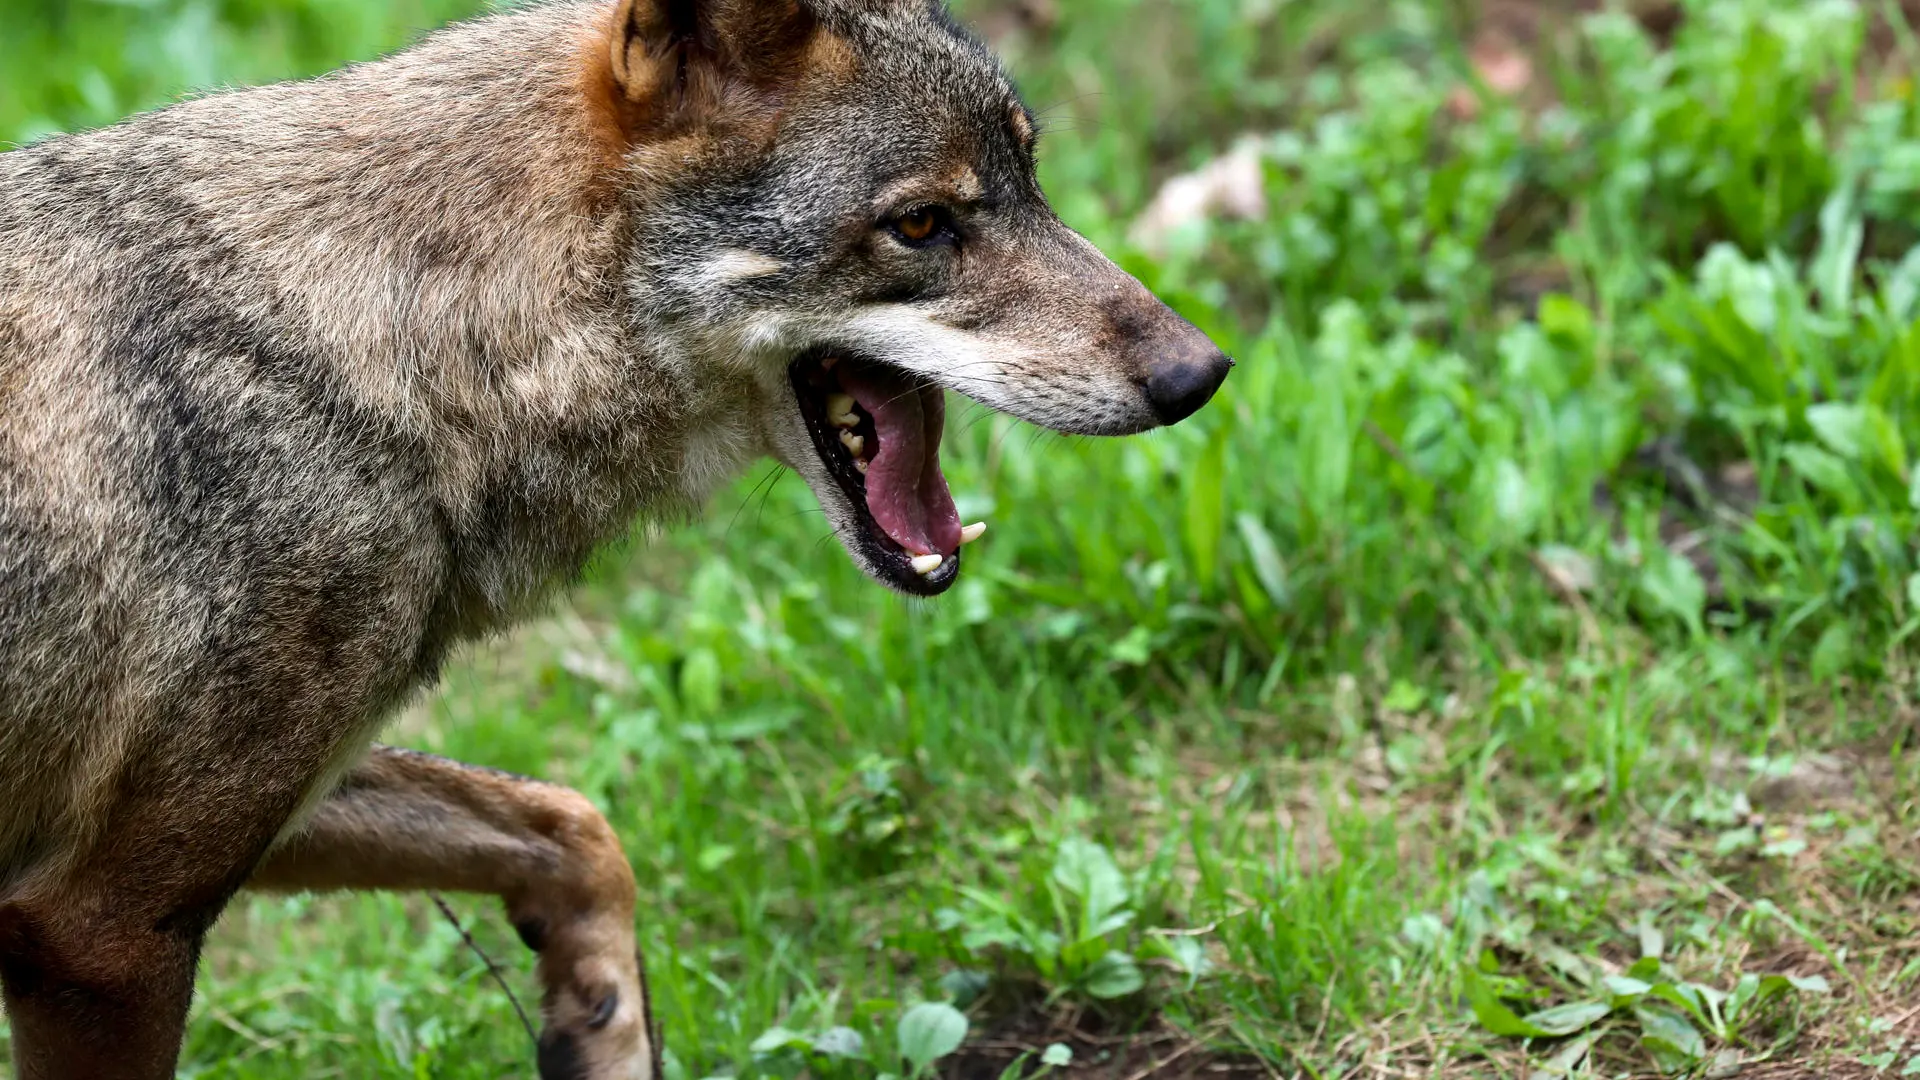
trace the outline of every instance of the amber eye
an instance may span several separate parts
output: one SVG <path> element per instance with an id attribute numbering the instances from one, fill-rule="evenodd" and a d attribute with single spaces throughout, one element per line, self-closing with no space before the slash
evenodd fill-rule
<path id="1" fill-rule="evenodd" d="M 948 225 L 949 220 L 944 210 L 936 206 L 925 206 L 903 213 L 892 221 L 891 227 L 901 240 L 911 245 L 920 246 L 932 243 L 949 233 Z"/>

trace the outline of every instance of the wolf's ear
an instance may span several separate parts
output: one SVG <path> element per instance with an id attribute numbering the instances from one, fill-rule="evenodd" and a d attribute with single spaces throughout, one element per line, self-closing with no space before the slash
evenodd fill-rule
<path id="1" fill-rule="evenodd" d="M 755 98 L 777 97 L 783 81 L 798 76 L 801 56 L 815 29 L 814 19 L 799 0 L 620 0 L 612 24 L 609 46 L 613 88 L 632 134 L 661 131 L 698 123 L 717 114 L 730 98 L 743 92 Z"/>

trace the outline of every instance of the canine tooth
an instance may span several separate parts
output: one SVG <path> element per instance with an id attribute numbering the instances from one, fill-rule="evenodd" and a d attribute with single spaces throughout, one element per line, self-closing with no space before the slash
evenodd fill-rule
<path id="1" fill-rule="evenodd" d="M 930 554 L 913 558 L 910 563 L 916 573 L 922 576 L 927 576 L 938 570 L 944 561 L 944 556 L 937 554 Z"/>
<path id="2" fill-rule="evenodd" d="M 987 523 L 983 521 L 964 527 L 960 534 L 960 542 L 963 546 L 979 540 L 987 530 Z"/>
<path id="3" fill-rule="evenodd" d="M 864 437 L 855 434 L 848 430 L 842 430 L 839 437 L 842 444 L 850 454 L 857 458 L 863 455 L 865 444 Z"/>
<path id="4" fill-rule="evenodd" d="M 852 396 L 844 393 L 838 393 L 828 396 L 826 403 L 826 408 L 829 419 L 834 425 L 845 428 L 857 426 L 858 420 L 854 414 L 855 402 Z"/>
<path id="5" fill-rule="evenodd" d="M 821 360 L 820 365 L 823 370 L 832 370 L 835 365 L 839 362 L 838 356 L 828 356 Z"/>

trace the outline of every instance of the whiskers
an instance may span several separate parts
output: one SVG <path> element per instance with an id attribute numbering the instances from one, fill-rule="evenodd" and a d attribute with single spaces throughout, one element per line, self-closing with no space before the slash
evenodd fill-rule
<path id="1" fill-rule="evenodd" d="M 757 495 L 760 500 L 760 506 L 756 520 L 756 524 L 764 519 L 764 514 L 772 493 L 780 480 L 790 471 L 783 465 L 776 465 L 754 485 L 733 515 L 723 535 L 729 539 L 741 516 L 754 501 Z"/>

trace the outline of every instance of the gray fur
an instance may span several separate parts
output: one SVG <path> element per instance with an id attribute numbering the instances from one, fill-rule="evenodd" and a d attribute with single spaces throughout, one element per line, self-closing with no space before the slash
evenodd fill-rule
<path id="1" fill-rule="evenodd" d="M 1159 422 L 1143 390 L 1157 357 L 1196 358 L 1212 347 L 1054 217 L 1034 181 L 1030 120 L 991 55 L 919 0 L 713 0 L 700 6 L 724 48 L 704 59 L 676 39 L 619 54 L 621 26 L 610 3 L 556 3 L 452 27 L 405 53 L 306 82 L 213 94 L 99 130 L 0 154 L 0 792 L 0 978 L 17 1013 L 36 984 L 108 985 L 74 954 L 88 940 L 135 967 L 151 956 L 191 956 L 205 927 L 265 854 L 334 789 L 397 703 L 431 679 L 453 643 L 504 628 L 637 518 L 683 516 L 755 458 L 771 454 L 805 476 L 858 561 L 874 570 L 847 503 L 808 442 L 785 368 L 807 349 L 851 348 L 1052 428 L 1091 433 L 1134 432 Z M 875 224 L 915 198 L 956 203 L 967 240 L 949 251 L 909 251 Z M 647 64 L 703 64 L 672 109 L 635 91 Z M 173 993 L 135 1018 L 156 1025 L 156 1061 L 185 998 Z M 610 35 L 625 101 L 596 102 Z M 637 27 L 666 18 L 651 0 L 627 0 Z M 28 1059 L 23 1077 L 76 1076 Z"/>

